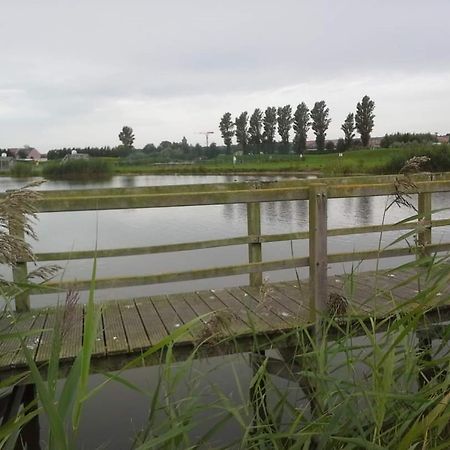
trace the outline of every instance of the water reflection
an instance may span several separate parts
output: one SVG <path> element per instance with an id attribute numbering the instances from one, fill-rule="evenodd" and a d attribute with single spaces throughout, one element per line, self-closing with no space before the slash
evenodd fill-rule
<path id="1" fill-rule="evenodd" d="M 370 197 L 359 197 L 361 198 L 357 198 L 358 205 L 357 207 L 358 209 L 356 213 L 357 216 L 360 217 L 360 221 L 362 225 L 368 225 L 372 223 L 372 209 L 371 204 L 372 198 Z"/>

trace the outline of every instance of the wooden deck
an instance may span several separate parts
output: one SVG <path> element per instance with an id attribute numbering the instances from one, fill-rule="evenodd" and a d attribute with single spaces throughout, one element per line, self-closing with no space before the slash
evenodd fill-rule
<path id="1" fill-rule="evenodd" d="M 92 360 L 92 371 L 117 369 L 140 355 L 183 325 L 199 317 L 201 318 L 191 332 L 178 338 L 174 347 L 176 356 L 182 358 L 189 354 L 198 343 L 212 336 L 210 344 L 206 346 L 208 355 L 250 350 L 257 338 L 259 345 L 272 345 L 274 338 L 300 327 L 308 326 L 308 310 L 309 289 L 308 284 L 295 281 L 265 285 L 261 288 L 253 287 L 242 287 L 140 298 L 124 301 L 110 301 L 101 305 L 101 317 Z M 419 304 L 410 301 L 418 294 L 417 272 L 392 272 L 387 271 L 376 275 L 372 272 L 362 273 L 355 277 L 349 277 L 344 275 L 328 277 L 329 291 L 343 295 L 349 300 L 348 316 L 384 317 L 398 305 L 413 308 Z M 0 320 L 1 334 L 18 331 L 33 331 L 26 339 L 26 345 L 33 355 L 35 360 L 44 370 L 50 354 L 53 330 L 56 314 L 56 309 L 37 309 L 17 316 L 7 315 Z M 84 308 L 81 304 L 66 314 L 60 359 L 62 373 L 69 367 L 81 348 L 83 338 Z M 22 372 L 27 366 L 18 339 L 12 338 L 0 342 L 0 377 Z M 447 284 L 442 291 L 435 293 L 436 307 L 428 319 L 430 323 L 449 320 L 450 288 Z M 137 365 L 158 364 L 161 354 L 157 353 L 151 358 L 139 361 Z M 224 342 L 230 335 L 234 336 L 232 344 Z"/>

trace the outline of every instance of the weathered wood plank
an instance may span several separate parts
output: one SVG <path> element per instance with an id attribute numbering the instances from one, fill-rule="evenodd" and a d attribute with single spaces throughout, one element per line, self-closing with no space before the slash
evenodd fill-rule
<path id="1" fill-rule="evenodd" d="M 47 312 L 44 310 L 37 311 L 37 316 L 29 331 L 33 331 L 33 334 L 29 336 L 24 339 L 24 343 L 30 352 L 33 359 L 35 359 L 39 346 L 41 338 L 47 317 Z M 15 356 L 10 363 L 13 366 L 25 365 L 27 361 L 23 352 L 19 349 Z"/>
<path id="2" fill-rule="evenodd" d="M 244 305 L 244 306 L 249 308 L 251 312 L 259 317 L 268 324 L 271 330 L 285 329 L 289 327 L 288 323 L 271 310 L 271 303 L 269 299 L 260 300 L 255 298 L 244 291 L 240 288 L 231 288 L 226 290 Z"/>
<path id="3" fill-rule="evenodd" d="M 105 337 L 104 330 L 103 317 L 101 313 L 101 307 L 100 305 L 99 312 L 98 325 L 95 343 L 94 344 L 93 352 L 92 356 L 95 357 L 101 357 L 106 355 L 106 350 Z"/>
<path id="4" fill-rule="evenodd" d="M 149 298 L 138 298 L 140 299 L 135 299 L 135 303 L 146 331 L 147 335 L 149 338 L 151 345 L 155 345 L 160 342 L 167 337 L 168 333 L 155 308 L 153 304 Z"/>
<path id="5" fill-rule="evenodd" d="M 178 315 L 169 302 L 166 296 L 161 295 L 157 296 L 152 296 L 151 300 L 169 335 L 183 325 L 183 321 Z M 193 341 L 193 335 L 190 333 L 186 333 L 177 340 L 177 343 L 184 343 Z"/>
<path id="6" fill-rule="evenodd" d="M 150 341 L 143 325 L 138 311 L 134 301 L 118 302 L 123 324 L 125 331 L 129 349 L 132 352 L 148 348 L 150 345 Z"/>
<path id="7" fill-rule="evenodd" d="M 291 326 L 295 326 L 298 322 L 298 317 L 296 317 L 294 311 L 282 304 L 278 299 L 279 295 L 275 292 L 275 294 L 271 285 L 265 285 L 262 293 L 260 289 L 251 286 L 247 286 L 240 288 L 249 295 L 256 299 L 269 310 Z M 287 302 L 291 301 L 289 298 Z"/>
<path id="8" fill-rule="evenodd" d="M 4 338 L 0 344 L 0 367 L 7 367 L 12 365 L 17 353 L 21 347 L 20 339 L 17 337 L 12 338 Z M 6 334 L 11 333 L 11 334 L 24 332 L 28 332 L 39 315 L 36 313 L 27 312 L 20 315 L 14 315 L 14 322 L 11 327 L 7 330 Z"/>
<path id="9" fill-rule="evenodd" d="M 275 289 L 272 284 L 267 284 L 267 291 L 266 295 L 272 300 L 274 306 L 274 310 L 280 317 L 280 315 L 284 318 L 289 318 L 289 321 L 292 322 L 292 318 L 297 321 L 301 314 L 305 315 L 305 310 L 296 302 L 289 297 L 285 295 L 281 292 Z M 257 298 L 258 292 L 254 287 L 243 287 L 242 289 L 250 295 L 252 295 Z"/>
<path id="10" fill-rule="evenodd" d="M 56 321 L 56 316 L 57 314 L 56 309 L 50 308 L 47 311 L 47 317 L 45 325 L 45 329 L 41 336 L 37 352 L 35 359 L 37 363 L 42 363 L 47 361 L 50 359 L 55 325 Z"/>
<path id="11" fill-rule="evenodd" d="M 220 321 L 224 324 L 231 334 L 236 335 L 249 333 L 249 324 L 243 319 L 242 312 L 243 311 L 241 305 L 239 310 L 233 307 L 233 303 L 229 301 L 227 303 L 227 295 L 236 301 L 234 298 L 222 290 L 211 290 L 209 291 L 200 291 L 196 294 L 202 299 L 204 303 L 208 305 L 214 313 L 208 319 L 208 323 L 212 320 Z M 239 301 L 235 303 L 239 305 Z"/>
<path id="12" fill-rule="evenodd" d="M 65 316 L 63 316 L 63 320 L 61 332 L 62 332 L 62 340 L 60 356 L 61 360 L 75 358 L 78 354 L 81 348 L 82 344 L 84 317 L 84 309 L 82 305 L 76 305 L 74 308 L 67 312 Z"/>
<path id="13" fill-rule="evenodd" d="M 116 301 L 112 301 L 103 307 L 102 313 L 104 328 L 106 350 L 108 355 L 110 355 L 128 352 L 129 349 L 124 328 L 123 323 L 118 304 Z"/>

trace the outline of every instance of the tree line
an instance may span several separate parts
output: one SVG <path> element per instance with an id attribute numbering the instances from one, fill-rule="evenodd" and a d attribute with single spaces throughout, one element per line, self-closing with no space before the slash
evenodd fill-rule
<path id="1" fill-rule="evenodd" d="M 292 127 L 294 131 L 293 147 L 296 153 L 303 154 L 306 149 L 307 136 L 310 129 L 314 131 L 317 150 L 322 151 L 326 148 L 326 134 L 331 121 L 327 104 L 323 100 L 315 103 L 311 111 L 304 102 L 300 103 L 293 113 L 291 105 L 286 105 L 278 108 L 270 106 L 263 112 L 257 107 L 249 118 L 247 110 L 243 112 L 233 120 L 230 112 L 226 112 L 220 120 L 219 127 L 224 144 L 230 154 L 234 136 L 244 154 L 254 151 L 258 152 L 273 153 L 275 146 L 275 138 L 277 130 L 281 140 L 281 152 L 287 152 L 290 147 L 290 132 Z M 367 147 L 370 141 L 370 135 L 374 126 L 374 113 L 375 103 L 366 95 L 356 104 L 356 113 L 349 113 L 341 127 L 344 137 L 341 145 L 342 149 L 349 149 L 353 144 L 356 130 L 360 134 L 362 146 Z"/>

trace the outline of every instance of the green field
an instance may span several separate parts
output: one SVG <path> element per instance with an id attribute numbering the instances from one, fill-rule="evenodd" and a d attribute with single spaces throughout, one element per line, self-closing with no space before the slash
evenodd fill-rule
<path id="1" fill-rule="evenodd" d="M 233 165 L 232 156 L 222 155 L 215 159 L 193 163 L 161 164 L 152 164 L 148 161 L 133 165 L 126 165 L 116 164 L 114 170 L 118 173 L 140 174 L 145 173 L 234 173 L 257 172 L 319 172 L 326 175 L 342 175 L 364 173 L 386 173 L 393 172 L 388 168 L 395 159 L 407 160 L 411 152 L 421 154 L 427 153 L 428 149 L 421 152 L 421 149 L 401 148 L 390 148 L 388 149 L 365 149 L 345 152 L 341 158 L 338 153 L 318 154 L 306 154 L 302 159 L 297 155 L 246 155 L 238 157 L 235 165 Z"/>
<path id="2" fill-rule="evenodd" d="M 219 155 L 216 159 L 188 162 L 160 163 L 156 157 L 146 157 L 136 161 L 125 158 L 97 157 L 81 162 L 62 163 L 55 161 L 44 162 L 38 166 L 32 166 L 27 163 L 17 163 L 9 173 L 4 171 L 2 175 L 19 177 L 42 176 L 49 178 L 70 178 L 108 176 L 115 174 L 172 174 L 177 173 L 196 174 L 257 173 L 275 174 L 280 173 L 310 173 L 328 176 L 342 176 L 354 174 L 389 174 L 398 173 L 406 161 L 413 156 L 426 156 L 430 157 L 430 162 L 421 168 L 425 171 L 450 171 L 450 145 L 415 145 L 396 148 L 363 149 L 347 151 L 341 156 L 337 153 L 308 153 L 302 159 L 298 155 L 288 154 L 276 154 L 248 155 L 238 156 L 235 166 L 231 155 Z"/>

